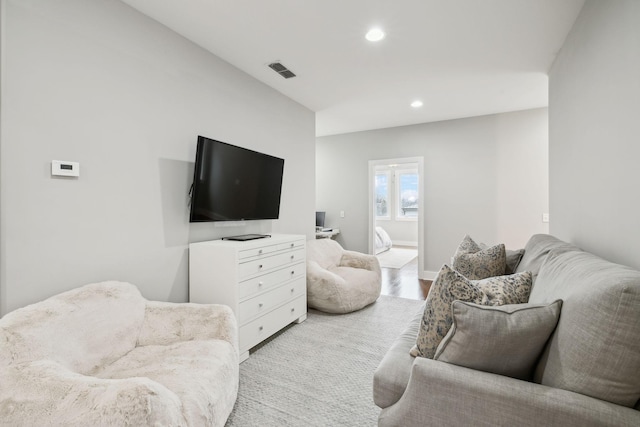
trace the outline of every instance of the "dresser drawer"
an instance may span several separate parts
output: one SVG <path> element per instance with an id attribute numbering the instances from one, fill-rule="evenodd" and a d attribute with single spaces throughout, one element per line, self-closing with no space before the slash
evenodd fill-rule
<path id="1" fill-rule="evenodd" d="M 303 296 L 289 302 L 275 310 L 239 328 L 239 342 L 240 352 L 246 351 L 290 323 L 298 319 L 306 313 L 306 298 Z"/>
<path id="2" fill-rule="evenodd" d="M 279 250 L 289 250 L 303 247 L 305 244 L 305 240 L 301 239 L 302 240 L 298 240 L 290 242 L 285 243 L 278 245 Z"/>
<path id="3" fill-rule="evenodd" d="M 303 278 L 299 278 L 286 284 L 276 288 L 268 292 L 242 302 L 239 304 L 238 313 L 238 323 L 242 325 L 255 317 L 269 312 L 279 305 L 284 301 L 290 300 L 300 296 L 305 295 L 306 285 L 306 280 Z"/>
<path id="4" fill-rule="evenodd" d="M 304 248 L 261 258 L 254 260 L 241 263 L 238 268 L 239 269 L 238 273 L 241 280 L 256 274 L 269 271 L 282 266 L 299 262 L 305 260 L 305 252 Z"/>
<path id="5" fill-rule="evenodd" d="M 306 271 L 306 264 L 301 262 L 269 273 L 240 282 L 238 286 L 238 296 L 241 301 L 257 293 L 266 291 L 294 278 L 303 277 Z"/>
<path id="6" fill-rule="evenodd" d="M 277 245 L 272 245 L 255 248 L 244 250 L 238 251 L 238 258 L 241 260 L 269 254 L 277 251 L 281 249 L 281 245 L 275 244 Z"/>

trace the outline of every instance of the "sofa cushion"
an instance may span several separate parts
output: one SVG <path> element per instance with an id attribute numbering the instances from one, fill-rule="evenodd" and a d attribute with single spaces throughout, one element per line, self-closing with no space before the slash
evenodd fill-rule
<path id="1" fill-rule="evenodd" d="M 114 282 L 102 282 L 83 286 L 51 297 L 38 303 L 13 311 L 4 316 L 0 333 L 0 360 L 9 361 L 15 364 L 41 359 L 52 360 L 72 371 L 83 374 L 90 374 L 96 367 L 111 363 L 126 354 L 134 348 L 142 325 L 145 312 L 145 301 L 135 286 L 128 283 Z"/>
<path id="2" fill-rule="evenodd" d="M 452 261 L 452 268 L 471 280 L 477 280 L 502 275 L 505 273 L 506 265 L 506 255 L 504 243 L 487 248 L 483 248 L 479 245 L 468 235 L 466 235 L 454 254 Z"/>
<path id="3" fill-rule="evenodd" d="M 525 246 L 522 258 L 516 268 L 516 272 L 530 271 L 532 274 L 533 282 L 535 283 L 540 267 L 551 250 L 560 251 L 580 251 L 580 249 L 573 245 L 548 234 L 538 234 L 531 237 Z"/>
<path id="4" fill-rule="evenodd" d="M 434 359 L 474 369 L 530 381 L 536 363 L 549 337 L 555 328 L 560 314 L 561 300 L 548 304 L 514 304 L 498 306 L 484 306 L 461 301 L 454 301 L 452 307 L 453 323 L 450 330 L 438 347 Z"/>
<path id="5" fill-rule="evenodd" d="M 606 261 L 590 253 L 577 250 L 569 251 L 565 247 L 550 252 L 541 267 L 529 301 L 535 303 L 551 301 L 557 299 L 563 299 L 562 315 L 536 369 L 535 381 L 548 386 L 565 389 L 629 407 L 633 407 L 640 397 L 640 304 L 640 271 Z"/>
<path id="6" fill-rule="evenodd" d="M 182 403 L 182 412 L 187 424 L 191 426 L 220 426 L 224 424 L 229 412 L 228 408 L 233 407 L 236 398 L 238 385 L 237 378 L 237 358 L 234 347 L 228 341 L 218 340 L 196 340 L 180 342 L 170 345 L 157 345 L 138 347 L 114 363 L 101 370 L 96 376 L 105 379 L 124 379 L 134 377 L 145 377 L 162 385 L 175 394 Z"/>
<path id="7" fill-rule="evenodd" d="M 404 331 L 394 342 L 392 346 L 387 352 L 374 373 L 374 379 L 373 396 L 375 404 L 381 408 L 386 408 L 396 403 L 404 393 L 410 378 L 412 366 L 415 360 L 410 354 L 410 350 L 416 343 L 416 338 L 424 311 L 424 303 L 411 317 L 411 319 Z"/>
<path id="8" fill-rule="evenodd" d="M 518 304 L 527 302 L 531 286 L 531 273 L 525 272 L 508 276 L 498 276 L 476 281 L 468 279 L 458 272 L 444 265 L 439 272 L 426 299 L 425 308 L 415 346 L 411 351 L 411 355 L 432 358 L 438 346 L 451 327 L 452 321 L 451 305 L 456 300 L 488 305 Z"/>

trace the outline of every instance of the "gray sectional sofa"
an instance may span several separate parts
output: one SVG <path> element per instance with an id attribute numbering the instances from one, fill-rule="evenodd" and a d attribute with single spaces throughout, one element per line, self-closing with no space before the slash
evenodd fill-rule
<path id="1" fill-rule="evenodd" d="M 409 351 L 414 344 L 422 316 L 422 310 L 415 314 L 404 333 L 398 338 L 381 362 L 374 375 L 374 401 L 381 409 L 379 426 L 411 426 L 415 425 L 460 426 L 464 425 L 521 426 L 640 426 L 640 271 L 609 262 L 549 235 L 534 235 L 527 244 L 517 272 L 530 271 L 534 274 L 533 288 L 529 299 L 529 303 L 546 303 L 559 299 L 563 301 L 559 321 L 536 364 L 531 382 L 429 359 L 409 356 Z"/>

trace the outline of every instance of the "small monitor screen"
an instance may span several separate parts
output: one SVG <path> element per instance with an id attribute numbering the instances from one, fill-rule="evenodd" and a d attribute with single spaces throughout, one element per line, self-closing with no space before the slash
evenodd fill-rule
<path id="1" fill-rule="evenodd" d="M 324 227 L 325 217 L 325 212 L 318 212 L 317 210 L 316 215 L 316 227 Z"/>

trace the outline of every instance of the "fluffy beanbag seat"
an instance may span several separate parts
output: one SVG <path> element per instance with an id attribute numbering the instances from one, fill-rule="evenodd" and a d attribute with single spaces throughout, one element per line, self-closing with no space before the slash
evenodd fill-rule
<path id="1" fill-rule="evenodd" d="M 230 308 L 222 305 L 178 304 L 145 300 L 134 285 L 118 282 L 106 282 L 83 286 L 9 313 L 0 320 L 0 425 L 63 425 L 67 426 L 122 425 L 223 426 L 231 411 L 237 398 L 239 370 L 236 320 Z"/>
<path id="2" fill-rule="evenodd" d="M 307 292 L 308 306 L 329 313 L 346 313 L 358 310 L 376 301 L 381 294 L 381 272 L 378 260 L 375 256 L 352 251 L 344 250 L 336 241 L 329 239 L 318 239 L 307 242 Z"/>

